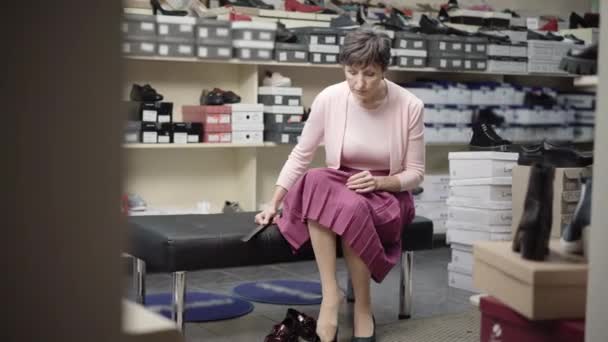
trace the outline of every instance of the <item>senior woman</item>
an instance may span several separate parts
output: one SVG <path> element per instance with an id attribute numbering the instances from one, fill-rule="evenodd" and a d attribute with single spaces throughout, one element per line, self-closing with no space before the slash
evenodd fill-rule
<path id="1" fill-rule="evenodd" d="M 317 334 L 321 341 L 334 341 L 337 334 L 339 306 L 343 299 L 336 276 L 336 240 L 339 235 L 355 295 L 353 341 L 375 341 L 375 324 L 371 310 L 370 279 L 380 283 L 398 260 L 401 252 L 401 231 L 403 224 L 411 222 L 414 216 L 414 205 L 410 191 L 420 184 L 424 177 L 425 153 L 423 134 L 423 103 L 411 93 L 384 77 L 391 57 L 389 38 L 384 34 L 366 30 L 358 30 L 347 34 L 339 59 L 343 67 L 346 81 L 329 86 L 316 96 L 299 142 L 291 152 L 279 175 L 274 195 L 267 208 L 256 216 L 257 224 L 265 224 L 275 220 L 283 236 L 296 251 L 310 239 L 314 251 L 322 287 L 322 301 L 317 322 Z M 317 148 L 324 141 L 327 168 L 306 170 Z M 281 217 L 274 218 L 281 204 L 283 208 Z"/>

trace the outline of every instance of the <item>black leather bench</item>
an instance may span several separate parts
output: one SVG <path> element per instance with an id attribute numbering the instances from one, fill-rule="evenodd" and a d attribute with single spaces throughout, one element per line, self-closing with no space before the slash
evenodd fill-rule
<path id="1" fill-rule="evenodd" d="M 254 212 L 230 214 L 146 216 L 133 216 L 129 218 L 129 235 L 130 241 L 128 253 L 134 258 L 135 280 L 138 289 L 137 300 L 143 302 L 145 294 L 145 271 L 173 273 L 173 317 L 179 327 L 183 326 L 183 315 L 186 272 L 196 270 L 300 261 L 315 259 L 309 243 L 295 255 L 275 226 L 270 227 L 248 242 L 242 242 L 240 238 L 254 228 Z M 413 252 L 432 248 L 433 240 L 433 222 L 423 217 L 416 217 L 413 222 L 403 228 L 403 252 L 400 262 L 400 302 L 399 318 L 409 318 L 411 314 Z M 349 287 L 349 298 L 353 296 Z"/>

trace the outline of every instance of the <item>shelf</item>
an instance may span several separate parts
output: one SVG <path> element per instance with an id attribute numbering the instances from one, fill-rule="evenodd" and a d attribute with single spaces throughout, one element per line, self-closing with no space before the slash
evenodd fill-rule
<path id="1" fill-rule="evenodd" d="M 204 148 L 208 149 L 219 148 L 245 148 L 268 147 L 277 146 L 277 143 L 268 142 L 260 144 L 247 144 L 225 143 L 196 143 L 184 144 L 162 143 L 133 143 L 123 144 L 123 147 L 127 149 L 199 149 Z"/>
<path id="2" fill-rule="evenodd" d="M 276 66 L 298 67 L 321 68 L 340 68 L 340 64 L 323 64 L 301 63 L 288 63 L 273 61 L 245 61 L 237 59 L 221 60 L 200 59 L 195 57 L 189 58 L 183 57 L 129 56 L 124 56 L 127 60 L 142 61 L 175 62 L 213 63 L 218 64 L 251 65 Z M 423 73 L 439 73 L 491 75 L 516 76 L 543 77 L 574 78 L 578 76 L 573 74 L 545 73 L 505 73 L 497 72 L 475 71 L 457 71 L 441 70 L 433 68 L 409 68 L 390 66 L 389 71 L 403 71 Z"/>

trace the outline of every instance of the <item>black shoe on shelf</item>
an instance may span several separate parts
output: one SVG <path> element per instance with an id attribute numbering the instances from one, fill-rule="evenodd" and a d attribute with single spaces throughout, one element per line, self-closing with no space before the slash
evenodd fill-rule
<path id="1" fill-rule="evenodd" d="M 594 44 L 585 48 L 579 49 L 571 49 L 566 56 L 563 57 L 560 63 L 560 69 L 573 74 L 588 75 L 592 75 L 597 73 L 598 44 Z"/>
<path id="2" fill-rule="evenodd" d="M 593 162 L 593 155 L 577 151 L 571 143 L 557 142 L 545 140 L 538 144 L 528 145 L 522 145 L 519 153 L 518 162 L 519 165 L 532 165 L 536 163 L 545 163 L 557 168 L 564 168 L 585 167 L 591 165 Z"/>
<path id="3" fill-rule="evenodd" d="M 251 7 L 255 7 L 260 9 L 273 10 L 275 9 L 274 5 L 268 4 L 261 0 L 248 0 L 253 6 Z"/>
<path id="4" fill-rule="evenodd" d="M 163 9 L 160 3 L 160 0 L 150 0 L 150 4 L 151 4 L 153 10 L 153 14 L 156 15 L 160 12 L 160 14 L 170 16 L 186 16 L 188 15 L 188 11 L 178 10 L 167 10 Z"/>
<path id="5" fill-rule="evenodd" d="M 423 14 L 419 22 L 420 32 L 426 34 L 441 34 L 448 35 L 450 34 L 462 36 L 471 36 L 471 33 L 448 26 L 440 22 L 439 20 L 431 18 L 424 14 Z"/>
<path id="6" fill-rule="evenodd" d="M 530 172 L 522 217 L 515 233 L 512 245 L 513 251 L 519 252 L 524 259 L 540 261 L 544 260 L 549 251 L 549 240 L 551 232 L 552 222 L 553 191 L 554 167 L 544 164 L 532 164 Z"/>
<path id="7" fill-rule="evenodd" d="M 561 35 L 553 34 L 555 33 L 548 31 L 550 32 L 545 33 L 539 32 L 532 30 L 528 30 L 527 33 L 527 40 L 536 40 L 557 41 L 563 41 L 564 39 Z"/>
<path id="8" fill-rule="evenodd" d="M 382 26 L 390 30 L 397 31 L 413 32 L 418 32 L 419 28 L 414 26 L 408 25 L 405 20 L 405 18 L 400 12 L 395 9 L 393 9 L 389 15 L 389 16 L 384 19 L 377 25 Z"/>
<path id="9" fill-rule="evenodd" d="M 473 134 L 469 144 L 472 150 L 495 151 L 507 152 L 512 150 L 513 146 L 511 141 L 501 138 L 495 131 L 491 124 L 477 122 L 472 125 Z"/>
<path id="10" fill-rule="evenodd" d="M 214 91 L 203 90 L 200 99 L 200 104 L 203 105 L 222 105 L 225 103 L 222 94 L 218 92 Z"/>
<path id="11" fill-rule="evenodd" d="M 573 216 L 571 223 L 564 228 L 560 241 L 563 250 L 568 253 L 583 254 L 583 230 L 589 226 L 591 222 L 591 209 L 592 187 L 592 178 L 590 177 L 583 181 L 581 191 L 581 195 Z"/>
<path id="12" fill-rule="evenodd" d="M 217 88 L 213 88 L 212 92 L 220 95 L 221 96 L 224 103 L 229 104 L 240 103 L 241 99 L 241 97 L 235 93 L 229 90 L 228 91 Z"/>
<path id="13" fill-rule="evenodd" d="M 580 45 L 584 45 L 585 43 L 585 41 L 579 38 L 572 34 L 567 34 L 565 35 L 564 36 L 564 42 Z"/>
<path id="14" fill-rule="evenodd" d="M 347 14 L 342 14 L 337 17 L 331 19 L 330 23 L 330 27 L 333 28 L 347 29 L 352 28 L 357 28 L 360 26 L 356 22 L 352 20 L 351 16 Z"/>
<path id="15" fill-rule="evenodd" d="M 141 86 L 137 84 L 133 84 L 130 93 L 130 98 L 132 101 L 143 102 L 157 102 L 163 100 L 163 95 L 157 93 L 155 89 L 148 84 Z"/>
<path id="16" fill-rule="evenodd" d="M 588 23 L 586 22 L 584 18 L 579 15 L 575 12 L 571 12 L 569 19 L 569 29 L 585 28 L 589 27 Z"/>
<path id="17" fill-rule="evenodd" d="M 284 23 L 279 22 L 277 23 L 276 40 L 277 42 L 286 43 L 297 43 L 298 39 L 295 33 L 290 30 L 287 29 Z"/>
<path id="18" fill-rule="evenodd" d="M 536 107 L 541 106 L 545 108 L 550 108 L 558 104 L 557 103 L 556 99 L 552 96 L 542 91 L 530 91 L 526 93 L 524 99 L 524 106 L 532 107 Z"/>

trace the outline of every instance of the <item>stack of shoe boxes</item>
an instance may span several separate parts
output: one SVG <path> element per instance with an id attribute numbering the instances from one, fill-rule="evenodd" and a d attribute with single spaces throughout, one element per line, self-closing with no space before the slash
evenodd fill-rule
<path id="1" fill-rule="evenodd" d="M 173 119 L 173 102 L 128 102 L 129 120 L 127 124 L 127 129 L 125 133 L 125 142 L 130 143 L 135 143 L 140 142 L 148 144 L 163 143 L 171 143 L 171 138 Z"/>
<path id="2" fill-rule="evenodd" d="M 124 14 L 122 25 L 123 39 L 122 50 L 125 55 L 148 56 L 152 56 L 156 54 L 157 50 L 157 38 L 156 21 L 155 16 L 150 15 L 132 14 Z"/>
<path id="3" fill-rule="evenodd" d="M 541 73 L 566 73 L 562 70 L 559 67 L 561 59 L 567 54 L 569 50 L 577 46 L 576 44 L 558 41 L 534 40 L 529 40 L 527 49 L 528 57 L 528 72 L 532 73 L 536 72 Z"/>
<path id="4" fill-rule="evenodd" d="M 264 105 L 264 124 L 265 128 L 264 135 L 264 141 L 286 144 L 296 144 L 298 141 L 304 127 L 303 116 L 303 108 L 301 104 L 302 88 L 292 87 L 260 87 L 258 90 L 258 101 Z"/>
<path id="5" fill-rule="evenodd" d="M 514 43 L 508 42 L 502 43 L 496 42 L 492 42 L 488 44 L 487 52 L 488 58 L 488 65 L 487 72 L 504 73 L 527 73 L 528 60 L 527 49 L 527 43 Z"/>
<path id="6" fill-rule="evenodd" d="M 450 174 L 450 192 L 447 201 L 448 208 L 447 231 L 446 238 L 452 249 L 452 261 L 448 266 L 448 276 L 449 286 L 475 292 L 472 280 L 472 264 L 473 258 L 471 254 L 473 242 L 487 240 L 511 240 L 512 210 L 512 194 L 511 190 L 512 176 L 512 170 L 517 162 L 518 154 L 501 152 L 452 152 L 448 154 Z"/>
<path id="7" fill-rule="evenodd" d="M 309 57 L 309 62 L 316 64 L 334 64 L 338 63 L 338 55 L 340 50 L 339 39 L 339 34 L 337 30 L 332 28 L 313 27 L 311 28 L 306 28 L 294 29 L 298 37 L 308 45 Z"/>
<path id="8" fill-rule="evenodd" d="M 416 214 L 427 218 L 433 221 L 433 230 L 435 234 L 446 234 L 446 222 L 448 215 L 446 200 L 447 200 L 449 193 L 449 174 L 438 174 L 436 175 L 426 175 L 422 184 L 423 192 L 415 196 L 415 204 Z"/>
<path id="9" fill-rule="evenodd" d="M 309 55 L 308 46 L 303 43 L 280 43 L 276 42 L 275 45 L 275 59 L 277 62 L 290 63 L 307 63 L 309 60 Z"/>
<path id="10" fill-rule="evenodd" d="M 572 125 L 574 129 L 574 139 L 578 142 L 588 142 L 593 141 L 594 134 L 596 101 L 596 94 L 588 92 L 578 92 L 576 93 L 569 92 L 558 94 L 557 98 L 558 104 L 567 108 L 574 113 L 574 119 Z"/>
<path id="11" fill-rule="evenodd" d="M 443 70 L 459 71 L 460 70 L 483 71 L 487 69 L 487 59 L 486 50 L 487 40 L 481 38 L 441 35 L 427 35 L 428 45 L 428 66 Z"/>
<path id="12" fill-rule="evenodd" d="M 206 143 L 232 143 L 232 108 L 227 105 L 205 105 L 201 106 L 182 106 L 182 116 L 185 121 L 198 123 L 202 124 L 204 133 L 202 141 Z"/>
<path id="13" fill-rule="evenodd" d="M 194 43 L 195 39 L 195 28 L 196 18 L 190 17 L 164 16 L 160 15 L 156 17 L 158 43 L 157 48 L 157 55 L 165 57 L 195 57 Z"/>
<path id="14" fill-rule="evenodd" d="M 204 59 L 229 59 L 233 57 L 232 42 L 232 33 L 230 21 L 226 21 L 198 18 L 195 35 L 197 40 L 197 57 Z"/>
<path id="15" fill-rule="evenodd" d="M 232 115 L 232 143 L 241 144 L 259 144 L 263 143 L 264 127 L 264 104 L 239 104 L 230 104 Z"/>
<path id="16" fill-rule="evenodd" d="M 392 58 L 392 64 L 400 67 L 415 68 L 427 67 L 427 55 L 428 57 L 426 35 L 407 32 L 394 32 L 394 36 L 393 45 L 391 50 Z"/>
<path id="17" fill-rule="evenodd" d="M 276 22 L 250 21 L 234 21 L 231 23 L 232 33 L 232 45 L 234 49 L 234 57 L 244 60 L 254 60 L 269 61 L 274 59 L 275 38 L 276 34 L 277 26 Z"/>

